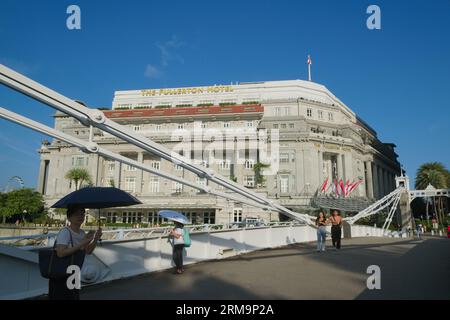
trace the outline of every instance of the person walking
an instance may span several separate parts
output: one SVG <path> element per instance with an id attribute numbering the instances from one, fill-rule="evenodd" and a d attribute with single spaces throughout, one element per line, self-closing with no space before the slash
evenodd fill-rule
<path id="1" fill-rule="evenodd" d="M 183 264 L 183 249 L 185 248 L 184 231 L 185 233 L 184 226 L 184 225 L 178 222 L 175 222 L 175 226 L 172 231 L 171 229 L 170 236 L 173 241 L 173 260 L 176 266 L 176 273 L 181 275 L 184 271 Z"/>
<path id="2" fill-rule="evenodd" d="M 326 233 L 326 225 L 328 222 L 325 211 L 321 210 L 318 215 L 315 224 L 316 222 L 317 230 L 317 252 L 325 251 Z"/>
<path id="3" fill-rule="evenodd" d="M 332 215 L 329 219 L 332 225 L 331 229 L 332 243 L 333 247 L 338 250 L 341 249 L 341 236 L 342 218 L 339 211 L 337 209 L 333 210 Z"/>
<path id="4" fill-rule="evenodd" d="M 62 228 L 57 235 L 55 246 L 56 254 L 59 258 L 62 258 L 73 254 L 80 250 L 87 254 L 92 254 L 98 241 L 102 235 L 102 231 L 100 227 L 97 231 L 91 231 L 88 233 L 81 229 L 81 225 L 85 222 L 85 209 L 78 207 L 69 207 L 67 210 L 67 219 L 69 222 L 69 226 Z M 70 275 L 61 279 L 49 279 L 49 291 L 48 289 L 49 300 L 79 300 L 79 289 L 69 289 L 67 286 L 67 280 Z"/>

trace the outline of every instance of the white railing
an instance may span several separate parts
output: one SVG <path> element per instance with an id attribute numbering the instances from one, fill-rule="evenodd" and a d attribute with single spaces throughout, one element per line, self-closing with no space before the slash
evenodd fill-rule
<path id="1" fill-rule="evenodd" d="M 96 249 L 94 255 L 87 256 L 82 271 L 82 280 L 85 285 L 95 284 L 150 272 L 172 268 L 172 248 L 167 235 L 169 228 L 154 228 L 146 229 L 105 231 L 105 238 L 111 238 L 101 242 Z M 296 223 L 286 222 L 272 224 L 268 226 L 245 228 L 228 228 L 224 225 L 196 226 L 192 228 L 191 233 L 192 246 L 186 249 L 185 264 L 191 264 L 203 261 L 218 259 L 267 248 L 274 248 L 295 243 L 303 243 L 317 240 L 316 231 L 313 227 Z M 29 247 L 23 248 L 0 244 L 0 299 L 20 299 L 38 296 L 47 293 L 48 281 L 40 276 L 38 265 L 38 253 L 39 247 Z M 352 225 L 351 232 L 353 237 L 382 236 L 382 230 L 374 227 Z"/>

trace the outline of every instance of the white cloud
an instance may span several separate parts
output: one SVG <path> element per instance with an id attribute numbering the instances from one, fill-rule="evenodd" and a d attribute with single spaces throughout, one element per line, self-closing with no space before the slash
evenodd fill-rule
<path id="1" fill-rule="evenodd" d="M 185 43 L 178 39 L 177 36 L 172 36 L 171 40 L 167 41 L 163 44 L 157 43 L 156 46 L 160 49 L 161 53 L 161 62 L 164 67 L 168 66 L 170 61 L 176 61 L 182 64 L 184 63 L 183 57 L 175 51 L 185 45 Z"/>
<path id="2" fill-rule="evenodd" d="M 153 79 L 159 78 L 163 75 L 162 71 L 161 71 L 156 67 L 152 65 L 148 64 L 146 67 L 145 71 L 144 73 L 145 77 Z"/>

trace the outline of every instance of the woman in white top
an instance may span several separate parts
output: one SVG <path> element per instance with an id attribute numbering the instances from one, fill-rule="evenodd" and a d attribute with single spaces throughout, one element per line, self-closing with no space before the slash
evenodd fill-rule
<path id="1" fill-rule="evenodd" d="M 175 228 L 170 232 L 170 236 L 173 240 L 173 259 L 176 266 L 176 274 L 180 274 L 184 272 L 183 263 L 183 250 L 185 246 L 184 237 L 183 239 L 184 229 L 184 225 L 180 223 L 176 222 L 175 223 Z"/>
<path id="2" fill-rule="evenodd" d="M 71 226 L 61 229 L 56 239 L 56 253 L 58 257 L 63 257 L 71 255 L 80 250 L 84 250 L 86 254 L 92 254 L 96 246 L 97 242 L 102 237 L 102 231 L 100 227 L 97 231 L 91 231 L 86 234 L 81 228 L 81 226 L 84 222 L 85 218 L 85 209 L 78 207 L 69 207 L 67 210 L 67 217 Z M 79 290 L 75 289 L 68 289 L 67 284 L 67 278 L 60 279 L 49 279 L 49 300 L 79 300 Z"/>

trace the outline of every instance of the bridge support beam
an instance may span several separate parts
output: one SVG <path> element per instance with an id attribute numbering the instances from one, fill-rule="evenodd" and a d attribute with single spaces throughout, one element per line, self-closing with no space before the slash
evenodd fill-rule
<path id="1" fill-rule="evenodd" d="M 406 229 L 411 228 L 412 230 L 414 226 L 413 224 L 414 222 L 412 218 L 412 214 L 410 206 L 409 195 L 408 191 L 405 190 L 401 195 L 399 204 L 400 212 L 400 222 L 402 229 Z"/>

